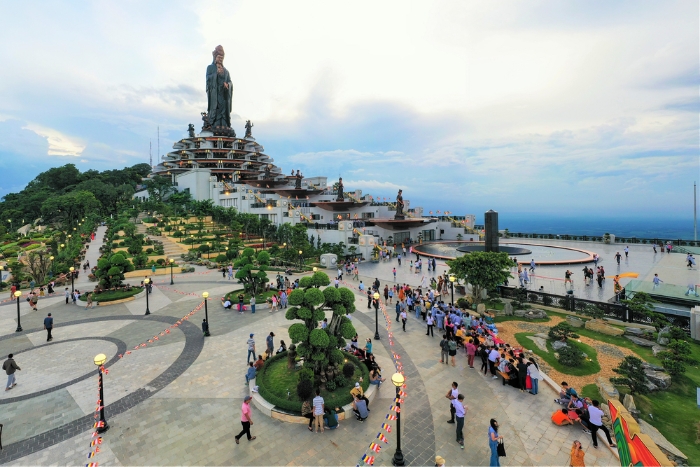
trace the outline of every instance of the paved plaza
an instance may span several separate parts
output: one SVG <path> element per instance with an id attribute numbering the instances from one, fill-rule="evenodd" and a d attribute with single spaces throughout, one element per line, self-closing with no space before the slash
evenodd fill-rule
<path id="1" fill-rule="evenodd" d="M 97 353 L 107 354 L 109 373 L 104 376 L 106 414 L 110 427 L 95 461 L 102 465 L 356 465 L 368 446 L 376 438 L 395 393 L 389 382 L 380 389 L 368 421 L 342 420 L 339 429 L 321 434 L 310 433 L 304 425 L 286 423 L 266 417 L 254 408 L 252 432 L 258 439 L 236 445 L 232 437 L 240 431 L 240 406 L 245 395 L 246 339 L 253 332 L 260 350 L 269 331 L 288 342 L 287 328 L 291 325 L 282 312 L 269 313 L 264 306 L 255 314 L 224 311 L 218 298 L 239 286 L 211 270 L 199 269 L 195 273 L 176 275 L 174 286 L 165 275 L 158 278 L 149 302 L 152 315 L 145 316 L 145 298 L 90 310 L 66 304 L 62 296 L 40 299 L 38 313 L 20 302 L 23 332 L 16 334 L 16 304 L 0 305 L 0 354 L 14 353 L 18 365 L 17 386 L 0 397 L 0 423 L 4 423 L 0 463 L 12 465 L 79 465 L 88 463 L 97 389 L 97 372 L 92 360 Z M 435 454 L 443 456 L 449 465 L 488 465 L 487 427 L 490 417 L 499 420 L 508 455 L 502 465 L 566 465 L 572 440 L 582 440 L 588 465 L 619 465 L 603 442 L 600 450 L 593 450 L 589 437 L 574 427 L 556 427 L 548 418 L 556 408 L 554 391 L 541 383 L 539 396 L 523 393 L 468 368 L 463 350 L 459 352 L 456 367 L 440 364 L 439 336 L 427 337 L 422 321 L 410 318 L 406 333 L 395 331 L 393 351 L 399 354 L 406 374 L 408 395 L 402 408 L 402 444 L 408 465 L 433 465 Z M 465 450 L 455 442 L 454 425 L 448 424 L 449 404 L 445 396 L 452 381 L 457 381 L 469 407 L 465 429 Z M 361 340 L 374 335 L 374 310 L 366 309 L 366 299 L 358 295 L 353 320 Z M 380 326 L 381 341 L 373 346 L 385 378 L 393 373 L 388 335 Z M 397 436 L 395 426 L 377 457 L 375 465 L 390 465 Z M 203 291 L 210 292 L 209 311 L 212 337 L 203 338 L 199 326 L 204 315 L 200 297 Z M 361 272 L 378 276 L 383 285 L 393 265 L 361 265 Z M 41 324 L 48 311 L 55 317 L 54 340 L 48 344 Z M 194 315 L 175 328 L 169 327 L 196 308 Z M 76 288 L 92 288 L 82 275 Z M 166 329 L 171 331 L 152 343 L 147 343 Z"/>

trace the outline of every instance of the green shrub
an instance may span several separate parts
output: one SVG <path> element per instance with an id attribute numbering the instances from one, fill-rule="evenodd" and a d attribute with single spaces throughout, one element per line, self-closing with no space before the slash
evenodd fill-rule
<path id="1" fill-rule="evenodd" d="M 569 338 L 577 338 L 580 336 L 572 331 L 573 329 L 568 323 L 562 322 L 551 328 L 548 333 L 549 337 L 553 340 L 561 341 L 565 341 Z"/>
<path id="2" fill-rule="evenodd" d="M 154 250 L 152 249 L 154 248 L 147 248 L 146 250 L 146 254 L 152 254 Z"/>
<path id="3" fill-rule="evenodd" d="M 310 379 L 303 379 L 298 382 L 296 390 L 299 399 L 303 401 L 310 399 L 313 393 L 314 388 L 313 383 Z"/>
<path id="4" fill-rule="evenodd" d="M 156 263 L 161 266 L 164 265 L 165 261 L 165 259 L 161 258 L 160 258 L 156 260 Z"/>
<path id="5" fill-rule="evenodd" d="M 582 351 L 577 347 L 573 345 L 569 344 L 569 345 L 558 350 L 559 355 L 558 360 L 560 364 L 570 367 L 576 367 L 583 363 L 585 357 L 584 356 Z"/>
<path id="6" fill-rule="evenodd" d="M 327 381 L 325 385 L 327 390 L 331 392 L 335 391 L 336 387 L 336 383 L 333 381 Z"/>
<path id="7" fill-rule="evenodd" d="M 348 382 L 347 378 L 341 375 L 340 375 L 335 378 L 334 382 L 337 388 L 341 388 L 347 386 Z"/>
<path id="8" fill-rule="evenodd" d="M 351 378 L 353 375 L 355 370 L 355 366 L 353 363 L 349 362 L 344 364 L 342 369 L 343 375 L 347 378 Z"/>
<path id="9" fill-rule="evenodd" d="M 314 374 L 312 369 L 311 368 L 303 367 L 299 372 L 298 377 L 300 382 L 306 380 L 312 382 L 313 382 L 314 378 Z"/>

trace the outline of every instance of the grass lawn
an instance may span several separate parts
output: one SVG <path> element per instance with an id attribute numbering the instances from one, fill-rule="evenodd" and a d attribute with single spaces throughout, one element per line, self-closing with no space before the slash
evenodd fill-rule
<path id="1" fill-rule="evenodd" d="M 93 301 L 100 302 L 107 302 L 119 300 L 131 297 L 143 291 L 143 289 L 135 287 L 128 291 L 124 290 L 112 291 L 107 291 L 100 293 L 92 295 Z M 80 299 L 82 301 L 86 301 L 86 297 L 85 294 L 81 294 Z"/>
<path id="2" fill-rule="evenodd" d="M 259 386 L 264 387 L 273 394 L 278 397 L 298 404 L 300 409 L 302 401 L 297 396 L 296 391 L 299 369 L 287 370 L 287 358 L 283 358 L 272 361 L 262 374 L 256 382 Z M 322 390 L 321 394 L 327 407 L 341 407 L 352 402 L 352 397 L 349 392 L 354 386 L 354 384 L 362 375 L 362 371 L 356 367 L 354 376 L 348 382 L 347 386 L 339 388 L 332 392 Z M 363 388 L 368 385 L 368 381 L 363 381 Z"/>
<path id="3" fill-rule="evenodd" d="M 641 418 L 655 427 L 670 441 L 689 458 L 689 465 L 700 465 L 700 444 L 696 444 L 700 434 L 698 424 L 699 417 L 696 402 L 696 388 L 700 386 L 700 371 L 696 368 L 690 367 L 686 374 L 674 380 L 669 390 L 656 392 L 645 395 L 634 395 L 636 408 L 641 412 Z M 630 392 L 624 387 L 618 387 L 619 393 Z M 694 376 L 686 376 L 693 371 Z"/>
<path id="4" fill-rule="evenodd" d="M 605 402 L 601 395 L 596 384 L 589 384 L 581 388 L 580 395 L 583 397 L 588 397 L 592 400 L 597 400 L 603 402 Z"/>
<path id="5" fill-rule="evenodd" d="M 551 321 L 550 318 L 528 320 L 521 317 L 511 316 L 497 316 L 493 319 L 495 323 L 510 321 L 518 321 L 538 323 L 543 323 Z"/>
<path id="6" fill-rule="evenodd" d="M 700 416 L 698 416 L 696 388 L 700 387 L 700 364 L 688 364 L 686 374 L 674 380 L 669 390 L 656 392 L 646 395 L 635 395 L 635 403 L 641 414 L 641 418 L 656 428 L 688 457 L 690 465 L 700 465 L 700 428 L 697 424 Z M 632 350 L 644 360 L 650 363 L 660 365 L 661 361 L 653 355 L 651 349 L 639 346 L 622 336 L 610 336 L 582 328 L 576 328 L 575 333 L 603 342 Z M 527 333 L 520 333 L 515 335 L 519 343 L 525 345 L 547 361 L 554 360 L 553 355 L 548 358 L 526 337 Z M 601 397 L 594 383 L 583 387 L 581 392 L 585 397 Z M 690 340 L 692 352 L 691 356 L 696 362 L 700 362 L 700 344 Z M 566 314 L 546 310 L 548 314 L 566 318 Z M 621 395 L 629 392 L 627 388 L 618 386 Z M 564 372 L 570 374 L 578 374 L 568 368 Z M 561 372 L 556 365 L 551 365 Z M 593 354 L 584 350 L 589 356 Z"/>
<path id="7" fill-rule="evenodd" d="M 230 299 L 234 306 L 238 303 L 238 296 L 240 293 L 244 293 L 244 304 L 249 304 L 251 295 L 249 293 L 245 293 L 243 289 L 238 289 L 227 293 L 225 297 Z M 275 291 L 269 291 L 257 294 L 256 295 L 256 304 L 259 305 L 263 304 L 267 299 L 273 295 L 275 295 Z"/>
<path id="8" fill-rule="evenodd" d="M 564 374 L 575 376 L 584 376 L 594 374 L 600 371 L 600 366 L 597 361 L 597 353 L 595 349 L 583 343 L 580 343 L 569 339 L 568 345 L 577 347 L 587 354 L 591 361 L 585 360 L 579 367 L 570 367 L 560 364 L 554 356 L 554 351 L 551 345 L 551 341 L 547 340 L 547 347 L 550 352 L 544 352 L 537 347 L 532 340 L 526 337 L 534 334 L 530 333 L 516 333 L 515 336 L 519 344 L 526 348 L 531 350 L 545 361 L 549 365 L 556 370 Z"/>

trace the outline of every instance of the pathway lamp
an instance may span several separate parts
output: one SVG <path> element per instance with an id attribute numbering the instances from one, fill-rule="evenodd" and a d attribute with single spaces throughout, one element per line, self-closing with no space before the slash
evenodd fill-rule
<path id="1" fill-rule="evenodd" d="M 23 330 L 21 325 L 20 314 L 20 298 L 22 294 L 22 292 L 18 290 L 14 292 L 14 294 L 17 304 L 17 320 L 18 324 L 16 330 L 16 332 L 22 332 Z"/>
<path id="2" fill-rule="evenodd" d="M 144 281 L 144 285 L 146 293 L 146 305 L 147 303 L 145 315 L 149 315 L 151 314 L 149 308 L 149 287 L 150 279 L 146 278 Z"/>
<path id="3" fill-rule="evenodd" d="M 98 433 L 103 433 L 105 432 L 110 428 L 105 418 L 104 410 L 105 404 L 104 397 L 104 393 L 103 366 L 107 360 L 107 356 L 104 354 L 99 354 L 94 357 L 94 364 L 98 367 L 99 387 L 99 396 L 100 400 L 98 404 L 100 408 L 100 417 L 99 422 L 101 422 L 96 431 Z"/>
<path id="4" fill-rule="evenodd" d="M 380 340 L 380 337 L 378 331 L 378 313 L 380 294 L 376 291 L 373 296 L 373 304 L 375 311 L 375 332 L 374 339 L 376 340 Z"/>
<path id="5" fill-rule="evenodd" d="M 172 285 L 174 284 L 173 277 L 173 269 L 174 261 L 171 257 L 169 260 L 170 267 L 171 279 L 170 285 Z"/>
<path id="6" fill-rule="evenodd" d="M 75 269 L 74 267 L 70 267 L 69 270 L 71 278 L 71 291 L 73 294 L 75 290 L 74 287 L 74 273 Z"/>
<path id="7" fill-rule="evenodd" d="M 401 450 L 401 432 L 400 427 L 401 413 L 400 410 L 396 412 L 397 444 L 396 450 L 392 459 L 392 465 L 397 466 L 405 466 L 404 457 Z M 404 376 L 400 373 L 395 373 L 391 379 L 396 389 L 396 406 L 400 409 L 400 392 L 405 380 Z"/>
<path id="8" fill-rule="evenodd" d="M 451 289 L 451 303 L 454 307 L 454 283 L 456 279 L 457 278 L 453 275 L 450 275 L 449 278 Z"/>
<path id="9" fill-rule="evenodd" d="M 203 330 L 205 338 L 206 337 L 210 336 L 209 328 L 208 311 L 208 307 L 207 303 L 208 301 L 209 293 L 205 291 L 205 292 L 201 293 L 204 300 L 205 312 L 205 320 L 206 326 L 203 325 Z"/>
<path id="10" fill-rule="evenodd" d="M 303 271 L 303 251 L 301 250 L 299 250 L 299 256 L 300 270 Z"/>
<path id="11" fill-rule="evenodd" d="M 50 270 L 52 277 L 53 275 L 53 268 L 54 256 L 50 256 L 49 259 L 51 261 L 51 265 Z"/>

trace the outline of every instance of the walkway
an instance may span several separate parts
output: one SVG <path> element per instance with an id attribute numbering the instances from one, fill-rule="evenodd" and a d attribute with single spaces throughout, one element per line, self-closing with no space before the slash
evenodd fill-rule
<path id="1" fill-rule="evenodd" d="M 95 408 L 96 377 L 92 357 L 102 351 L 111 359 L 105 381 L 106 416 L 111 427 L 96 458 L 91 460 L 104 465 L 354 465 L 380 430 L 383 418 L 395 392 L 388 382 L 383 385 L 367 422 L 343 421 L 338 430 L 321 434 L 310 434 L 304 425 L 290 425 L 266 417 L 253 409 L 255 442 L 236 445 L 231 438 L 239 431 L 240 404 L 247 391 L 244 382 L 247 334 L 254 333 L 259 349 L 271 330 L 276 334 L 275 344 L 288 339 L 287 329 L 294 322 L 286 320 L 283 312 L 239 315 L 222 309 L 217 298 L 238 286 L 207 272 L 176 275 L 174 287 L 165 278 L 156 281 L 150 317 L 144 317 L 145 300 L 88 310 L 47 300 L 40 312 L 23 316 L 24 333 L 13 333 L 16 323 L 10 314 L 0 316 L 0 354 L 14 353 L 21 370 L 17 375 L 18 386 L 9 392 L 0 392 L 0 423 L 4 423 L 2 465 L 85 464 L 92 432 L 86 425 Z M 439 363 L 439 337 L 425 337 L 423 323 L 411 317 L 405 334 L 397 330 L 394 349 L 400 353 L 407 377 L 408 395 L 403 405 L 402 440 L 408 464 L 431 465 L 435 453 L 445 457 L 449 465 L 487 465 L 489 457 L 486 433 L 490 417 L 500 421 L 509 454 L 503 465 L 565 465 L 573 438 L 583 441 L 587 465 L 619 465 L 608 449 L 592 450 L 589 439 L 577 429 L 554 427 L 548 417 L 556 408 L 553 391 L 542 386 L 540 396 L 523 394 L 464 366 L 467 358 L 460 352 L 456 369 Z M 465 429 L 466 447 L 462 451 L 455 442 L 454 425 L 447 424 L 448 403 L 444 396 L 453 380 L 458 382 L 469 406 Z M 353 322 L 361 339 L 374 335 L 374 312 L 366 309 L 364 298 L 358 296 Z M 204 339 L 196 328 L 203 317 L 200 297 L 205 289 L 212 293 L 208 306 L 212 337 Z M 383 341 L 374 345 L 377 358 L 387 378 L 392 374 L 392 361 Z M 395 446 L 395 429 L 376 457 L 376 465 L 389 465 Z M 47 346 L 41 323 L 48 310 L 55 316 L 54 340 Z M 186 325 L 165 329 L 166 325 L 194 311 Z"/>

